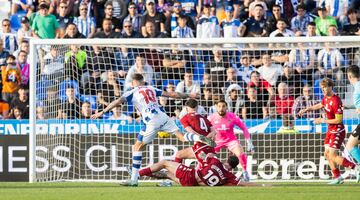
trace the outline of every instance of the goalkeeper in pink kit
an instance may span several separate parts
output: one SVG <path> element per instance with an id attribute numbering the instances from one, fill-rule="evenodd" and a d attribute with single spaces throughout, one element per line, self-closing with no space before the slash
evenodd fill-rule
<path id="1" fill-rule="evenodd" d="M 217 113 L 211 114 L 208 118 L 212 124 L 217 133 L 215 137 L 215 141 L 217 145 L 215 148 L 216 153 L 222 149 L 220 148 L 226 148 L 237 156 L 243 169 L 243 175 L 244 181 L 249 181 L 250 179 L 249 173 L 247 171 L 247 157 L 244 150 L 234 132 L 234 125 L 238 126 L 243 132 L 245 138 L 247 142 L 247 149 L 253 153 L 254 153 L 254 147 L 251 140 L 249 131 L 246 126 L 236 114 L 227 111 L 227 103 L 223 100 L 221 100 L 216 103 L 216 109 Z"/>

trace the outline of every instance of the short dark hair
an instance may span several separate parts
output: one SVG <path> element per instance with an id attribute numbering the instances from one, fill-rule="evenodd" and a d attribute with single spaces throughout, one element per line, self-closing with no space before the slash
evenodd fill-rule
<path id="1" fill-rule="evenodd" d="M 239 162 L 239 160 L 237 156 L 233 155 L 232 155 L 228 157 L 227 162 L 230 166 L 233 170 L 234 169 L 238 166 Z"/>
<path id="2" fill-rule="evenodd" d="M 282 7 L 278 4 L 274 4 L 272 7 L 272 9 L 276 7 L 280 8 Z M 260 3 L 260 5 L 261 5 L 261 4 Z"/>
<path id="3" fill-rule="evenodd" d="M 185 106 L 187 106 L 193 109 L 195 109 L 198 105 L 198 101 L 192 98 L 190 99 L 189 99 L 185 102 Z"/>
<path id="4" fill-rule="evenodd" d="M 136 73 L 132 75 L 132 79 L 140 82 L 144 81 L 144 79 L 143 75 L 139 73 Z"/>
<path id="5" fill-rule="evenodd" d="M 356 14 L 357 14 L 357 10 L 353 8 L 349 8 L 347 12 L 347 15 L 355 13 Z"/>
<path id="6" fill-rule="evenodd" d="M 310 22 L 309 21 L 308 26 L 315 26 L 316 28 L 316 26 L 315 22 Z"/>
<path id="7" fill-rule="evenodd" d="M 360 70 L 358 66 L 356 65 L 352 65 L 348 67 L 347 72 L 348 73 L 349 73 L 356 78 L 360 78 Z"/>
<path id="8" fill-rule="evenodd" d="M 257 71 L 253 71 L 250 73 L 250 77 L 254 74 L 259 75 L 261 74 Z"/>
<path id="9" fill-rule="evenodd" d="M 303 4 L 299 4 L 296 8 L 296 10 L 297 10 L 301 9 L 306 10 L 306 8 L 305 4 L 301 3 Z"/>
<path id="10" fill-rule="evenodd" d="M 320 81 L 320 85 L 322 85 L 328 87 L 333 87 L 334 85 L 334 81 L 332 79 L 325 77 L 327 78 L 325 78 Z"/>
<path id="11" fill-rule="evenodd" d="M 183 19 L 187 20 L 187 16 L 183 14 L 180 14 L 178 18 L 179 19 Z"/>
<path id="12" fill-rule="evenodd" d="M 6 57 L 6 61 L 7 60 L 11 58 L 14 60 L 16 60 L 16 57 L 14 55 L 10 54 Z"/>

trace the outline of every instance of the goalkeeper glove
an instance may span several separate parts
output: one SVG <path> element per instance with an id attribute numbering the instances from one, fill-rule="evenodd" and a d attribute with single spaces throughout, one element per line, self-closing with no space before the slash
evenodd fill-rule
<path id="1" fill-rule="evenodd" d="M 247 139 L 249 140 L 246 140 L 247 144 L 247 151 L 251 151 L 249 152 L 253 153 L 255 152 L 255 148 L 253 144 L 252 143 L 251 139 Z"/>

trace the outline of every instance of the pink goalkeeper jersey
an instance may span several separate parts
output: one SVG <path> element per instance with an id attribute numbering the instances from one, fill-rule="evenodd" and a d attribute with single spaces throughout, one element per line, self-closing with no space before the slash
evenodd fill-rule
<path id="1" fill-rule="evenodd" d="M 224 117 L 220 116 L 217 112 L 213 114 L 208 117 L 209 120 L 212 124 L 217 133 L 216 136 L 215 141 L 217 144 L 229 142 L 234 140 L 238 140 L 234 133 L 234 127 L 235 125 L 242 129 L 245 139 L 250 139 L 250 134 L 246 126 L 237 115 L 231 112 L 227 112 Z"/>

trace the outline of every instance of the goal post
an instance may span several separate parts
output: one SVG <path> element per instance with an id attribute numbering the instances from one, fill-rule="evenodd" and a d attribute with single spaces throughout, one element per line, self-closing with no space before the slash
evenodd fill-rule
<path id="1" fill-rule="evenodd" d="M 163 90 L 198 93 L 200 104 L 208 115 L 217 111 L 213 104 L 220 99 L 225 99 L 229 109 L 243 119 L 249 130 L 256 149 L 254 156 L 248 153 L 248 169 L 253 180 L 290 181 L 315 181 L 330 179 L 330 171 L 323 154 L 323 142 L 327 125 L 314 125 L 314 118 L 321 116 L 323 112 L 311 113 L 302 118 L 296 114 L 308 101 L 300 101 L 305 92 L 311 92 L 311 103 L 319 102 L 322 97 L 319 80 L 324 77 L 329 77 L 335 81 L 334 90 L 341 98 L 345 107 L 351 107 L 353 89 L 346 77 L 346 68 L 350 65 L 360 65 L 359 37 L 344 36 L 340 37 L 295 37 L 216 39 L 63 39 L 30 39 L 30 93 L 29 182 L 58 181 L 121 181 L 129 178 L 125 167 L 131 164 L 131 148 L 139 132 L 143 126 L 133 105 L 125 104 L 107 113 L 101 119 L 89 120 L 89 115 L 101 110 L 113 100 L 131 88 L 131 74 L 135 72 L 142 73 L 147 83 Z M 143 166 L 165 159 L 173 159 L 176 151 L 190 146 L 165 133 L 161 133 L 147 148 L 144 154 Z M 178 125 L 184 101 L 166 98 L 161 98 L 160 103 L 168 114 L 175 119 Z M 354 110 L 350 108 L 344 111 L 344 123 L 348 134 L 360 121 Z M 236 133 L 245 149 L 246 145 L 241 131 L 237 129 Z M 225 159 L 229 152 L 223 149 L 219 154 L 220 159 Z M 353 171 L 342 171 L 344 176 L 353 179 Z M 192 160 L 187 160 L 185 164 L 191 164 Z"/>

